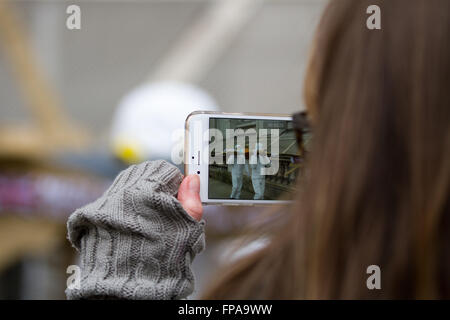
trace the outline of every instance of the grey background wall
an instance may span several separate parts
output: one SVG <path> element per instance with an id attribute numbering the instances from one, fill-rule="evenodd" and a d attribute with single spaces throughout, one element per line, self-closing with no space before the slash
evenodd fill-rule
<path id="1" fill-rule="evenodd" d="M 14 0 L 13 5 L 27 31 L 40 64 L 56 90 L 61 95 L 64 107 L 72 117 L 100 137 L 106 134 L 113 112 L 122 96 L 147 79 L 187 28 L 201 16 L 210 1 L 202 0 L 171 0 L 161 1 L 149 0 L 121 1 L 105 0 L 83 1 L 61 1 L 51 0 L 31 1 Z M 312 37 L 326 0 L 276 0 L 264 2 L 220 57 L 198 84 L 215 97 L 223 111 L 293 112 L 303 107 L 302 94 L 302 83 Z M 0 44 L 0 123 L 19 123 L 29 120 L 28 113 Z M 82 30 L 69 31 L 65 26 L 67 15 L 65 11 L 69 4 L 78 4 L 82 11 Z"/>

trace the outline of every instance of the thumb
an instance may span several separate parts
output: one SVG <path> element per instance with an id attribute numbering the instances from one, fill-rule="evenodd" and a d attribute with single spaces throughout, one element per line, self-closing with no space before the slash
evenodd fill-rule
<path id="1" fill-rule="evenodd" d="M 185 177 L 182 182 L 179 188 L 178 193 L 178 199 L 186 212 L 193 218 L 198 221 L 200 221 L 203 213 L 203 209 L 200 197 L 200 178 L 196 175 L 192 174 Z"/>

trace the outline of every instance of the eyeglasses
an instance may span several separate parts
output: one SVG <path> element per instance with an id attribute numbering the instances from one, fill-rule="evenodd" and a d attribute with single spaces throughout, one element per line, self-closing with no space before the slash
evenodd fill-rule
<path id="1" fill-rule="evenodd" d="M 293 114 L 292 118 L 293 124 L 293 128 L 295 132 L 297 143 L 300 149 L 304 151 L 304 135 L 309 134 L 310 134 L 311 130 L 311 129 L 307 114 L 305 111 L 304 111 Z"/>

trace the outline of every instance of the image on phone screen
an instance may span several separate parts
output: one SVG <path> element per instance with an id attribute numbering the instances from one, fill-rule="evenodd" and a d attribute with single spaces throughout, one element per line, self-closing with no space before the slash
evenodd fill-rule
<path id="1" fill-rule="evenodd" d="M 210 132 L 219 132 L 219 135 L 210 134 L 210 155 L 208 181 L 208 199 L 261 200 L 278 200 L 282 197 L 288 197 L 296 192 L 297 179 L 304 174 L 305 156 L 309 147 L 310 133 L 308 132 L 302 135 L 299 143 L 291 120 L 251 119 L 227 118 L 218 118 L 210 117 L 209 122 Z M 219 143 L 213 144 L 218 137 L 224 139 Z M 217 146 L 223 146 L 219 151 Z"/>

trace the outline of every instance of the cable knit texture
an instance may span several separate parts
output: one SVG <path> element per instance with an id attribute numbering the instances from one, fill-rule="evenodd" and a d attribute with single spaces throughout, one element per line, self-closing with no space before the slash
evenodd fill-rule
<path id="1" fill-rule="evenodd" d="M 184 299 L 194 290 L 194 278 L 190 268 L 192 260 L 204 247 L 204 221 L 198 222 L 189 216 L 175 197 L 183 177 L 178 169 L 165 161 L 152 161 L 132 166 L 120 173 L 111 186 L 98 200 L 75 211 L 68 219 L 68 239 L 81 254 L 81 286 L 77 288 L 67 288 L 66 293 L 68 299 L 116 298 L 121 299 Z"/>

